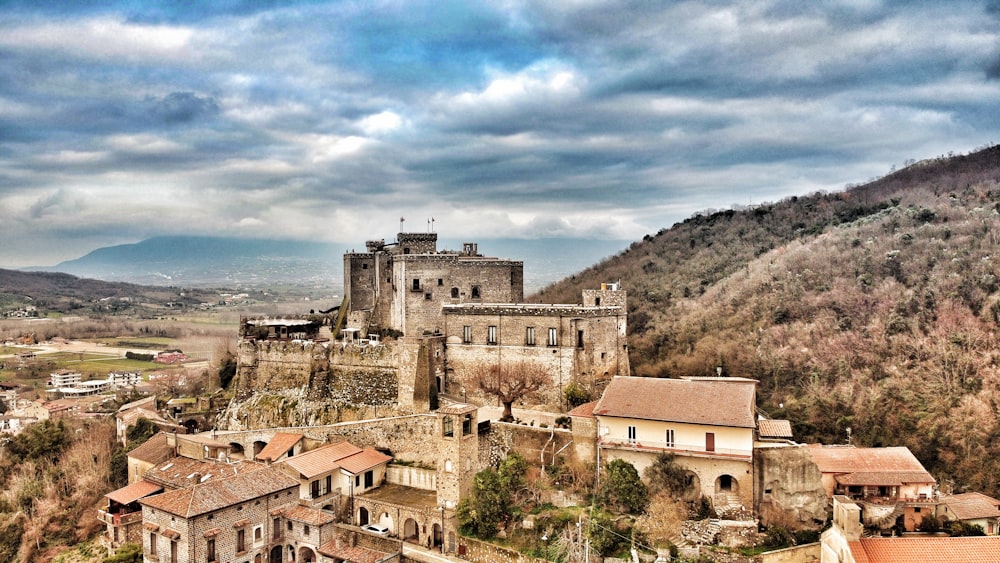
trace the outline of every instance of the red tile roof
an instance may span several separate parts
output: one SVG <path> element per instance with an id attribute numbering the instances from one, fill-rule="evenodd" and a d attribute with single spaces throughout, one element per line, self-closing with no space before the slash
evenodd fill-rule
<path id="1" fill-rule="evenodd" d="M 995 563 L 1000 560 L 1000 536 L 976 537 L 951 537 L 924 536 L 920 537 L 885 538 L 863 538 L 858 541 L 848 543 L 856 563 L 907 563 L 922 562 L 949 563 Z"/>
<path id="2" fill-rule="evenodd" d="M 942 497 L 941 502 L 947 505 L 959 520 L 967 520 L 985 518 L 995 518 L 1000 517 L 1000 500 L 993 498 L 981 493 L 975 492 L 970 492 Z"/>
<path id="3" fill-rule="evenodd" d="M 295 505 L 282 510 L 281 513 L 285 518 L 311 525 L 318 526 L 334 522 L 338 519 L 332 514 L 319 510 L 299 505 Z"/>
<path id="4" fill-rule="evenodd" d="M 567 415 L 573 417 L 577 417 L 594 418 L 593 413 L 598 401 L 592 401 L 580 405 L 568 412 Z"/>
<path id="5" fill-rule="evenodd" d="M 870 448 L 859 448 L 848 446 L 827 446 L 811 443 L 809 450 L 813 460 L 823 474 L 838 474 L 837 480 L 843 484 L 889 485 L 907 483 L 935 483 L 934 479 L 906 447 Z M 857 474 L 856 478 L 845 474 Z M 877 480 L 884 479 L 884 483 Z"/>
<path id="6" fill-rule="evenodd" d="M 252 462 L 232 464 L 211 460 L 200 460 L 184 457 L 175 457 L 153 467 L 146 472 L 143 477 L 146 480 L 163 485 L 167 488 L 175 489 L 188 487 L 196 483 L 230 477 L 238 473 L 241 468 L 249 465 L 254 466 L 258 465 Z"/>
<path id="7" fill-rule="evenodd" d="M 386 455 L 372 448 L 368 448 L 363 451 L 353 455 L 344 458 L 339 461 L 340 467 L 352 474 L 357 474 L 371 469 L 378 466 L 392 461 L 391 456 Z"/>
<path id="8" fill-rule="evenodd" d="M 786 420 L 774 420 L 766 419 L 757 421 L 758 435 L 761 438 L 785 438 L 789 439 L 794 438 L 790 421 Z"/>
<path id="9" fill-rule="evenodd" d="M 192 517 L 249 501 L 287 489 L 297 489 L 299 485 L 298 481 L 274 468 L 256 464 L 240 465 L 241 472 L 234 476 L 205 482 L 183 489 L 168 492 L 139 500 L 140 504 L 186 518 Z"/>
<path id="10" fill-rule="evenodd" d="M 173 448 L 167 444 L 167 433 L 159 432 L 146 441 L 129 452 L 126 456 L 153 464 L 159 464 L 171 458 L 174 454 Z"/>
<path id="11" fill-rule="evenodd" d="M 347 457 L 361 452 L 361 449 L 348 442 L 341 442 L 333 444 L 325 445 L 315 449 L 280 461 L 279 463 L 284 464 L 298 472 L 304 478 L 309 479 L 332 471 L 340 467 L 339 461 Z"/>
<path id="12" fill-rule="evenodd" d="M 756 381 L 742 378 L 697 378 L 673 379 L 617 376 L 613 378 L 593 411 L 594 416 L 604 416 L 746 428 L 755 428 L 755 393 Z"/>
<path id="13" fill-rule="evenodd" d="M 271 441 L 267 443 L 260 453 L 255 456 L 255 459 L 262 461 L 275 461 L 294 447 L 303 438 L 303 434 L 286 433 L 280 432 L 275 434 Z"/>
<path id="14" fill-rule="evenodd" d="M 141 480 L 134 483 L 123 487 L 105 495 L 109 499 L 115 502 L 125 505 L 129 504 L 139 499 L 164 490 L 162 486 Z"/>

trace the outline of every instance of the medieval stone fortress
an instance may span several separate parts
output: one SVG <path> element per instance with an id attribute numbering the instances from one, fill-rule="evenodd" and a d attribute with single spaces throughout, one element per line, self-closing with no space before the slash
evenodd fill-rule
<path id="1" fill-rule="evenodd" d="M 797 444 L 788 420 L 771 420 L 756 408 L 756 380 L 734 377 L 660 379 L 629 376 L 626 291 L 617 281 L 584 291 L 579 305 L 524 304 L 522 262 L 481 255 L 475 242 L 454 251 L 438 250 L 436 233 L 398 233 L 395 241 L 369 240 L 364 251 L 344 255 L 344 299 L 338 307 L 301 316 L 243 318 L 240 325 L 237 375 L 231 387 L 233 397 L 210 432 L 184 435 L 182 424 L 163 424 L 164 431 L 129 453 L 129 485 L 107 495 L 108 505 L 100 512 L 111 546 L 139 542 L 147 562 L 414 561 L 532 561 L 530 557 L 460 534 L 456 507 L 471 494 L 477 473 L 516 452 L 544 469 L 567 458 L 600 474 L 608 462 L 622 459 L 642 473 L 667 452 L 685 474 L 687 500 L 705 499 L 715 517 L 697 528 L 682 527 L 670 541 L 697 559 L 700 544 L 740 545 L 761 526 L 819 529 L 835 514 L 822 539 L 765 561 L 863 561 L 866 553 L 913 550 L 913 543 L 875 536 L 920 529 L 928 514 L 981 527 L 987 538 L 942 538 L 919 545 L 925 560 L 965 549 L 987 554 L 1000 551 L 1000 501 L 981 495 L 945 495 L 908 449 Z M 515 398 L 519 423 L 497 420 L 498 398 L 474 383 L 473 374 L 484 366 L 533 365 L 546 375 L 537 387 Z M 544 502 L 563 506 L 587 504 L 587 499 L 552 490 Z M 565 391 L 572 386 L 586 391 L 594 400 L 568 409 Z M 118 419 L 133 420 L 149 401 L 123 406 Z"/>

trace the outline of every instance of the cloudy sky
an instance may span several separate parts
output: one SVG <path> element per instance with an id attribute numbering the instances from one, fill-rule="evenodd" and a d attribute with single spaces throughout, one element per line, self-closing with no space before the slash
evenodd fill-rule
<path id="1" fill-rule="evenodd" d="M 771 201 L 868 180 L 910 160 L 968 151 L 1000 141 L 1000 1 L 825 1 L 674 2 L 574 0 L 272 2 L 229 0 L 211 2 L 14 0 L 0 3 L 0 266 L 46 265 L 79 256 L 93 249 L 168 233 L 306 239 L 359 245 L 364 239 L 394 236 L 403 215 L 406 231 L 425 231 L 430 216 L 442 238 L 565 237 L 637 239 L 706 209 Z"/>

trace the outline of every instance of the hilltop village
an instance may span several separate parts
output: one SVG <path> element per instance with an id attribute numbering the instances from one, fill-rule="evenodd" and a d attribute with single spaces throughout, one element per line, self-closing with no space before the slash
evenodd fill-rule
<path id="1" fill-rule="evenodd" d="M 344 299 L 338 307 L 301 316 L 242 318 L 231 401 L 220 411 L 213 430 L 189 434 L 193 421 L 157 412 L 155 397 L 127 404 L 117 413 L 120 439 L 143 417 L 161 430 L 128 454 L 128 486 L 108 493 L 99 517 L 105 524 L 108 547 L 141 544 L 144 561 L 325 562 L 432 561 L 531 561 L 540 559 L 462 532 L 462 504 L 475 494 L 478 474 L 516 455 L 529 463 L 529 478 L 547 479 L 563 467 L 583 468 L 574 480 L 598 484 L 612 478 L 611 467 L 628 466 L 646 477 L 667 455 L 684 479 L 678 496 L 702 510 L 670 530 L 672 549 L 635 550 L 634 558 L 650 560 L 726 560 L 713 547 L 761 546 L 764 529 L 812 532 L 820 539 L 755 556 L 758 561 L 874 562 L 927 560 L 1000 561 L 1000 501 L 978 493 L 955 494 L 933 478 L 906 447 L 866 448 L 843 444 L 799 444 L 791 421 L 771 419 L 756 406 L 757 381 L 738 377 L 663 379 L 631 377 L 629 367 L 627 290 L 617 280 L 583 291 L 578 305 L 524 303 L 522 262 L 481 255 L 475 242 L 455 251 L 438 250 L 436 233 L 399 233 L 395 241 L 369 240 L 364 251 L 344 255 Z M 579 519 L 566 526 L 582 545 L 591 496 L 554 480 L 536 504 L 582 508 Z M 530 516 L 502 531 L 507 536 L 534 531 L 543 542 L 564 531 L 550 524 L 541 534 Z M 945 522 L 969 533 L 953 536 L 923 533 L 940 530 Z M 599 557 L 591 545 L 582 557 Z M 632 546 L 649 547 L 632 537 Z"/>

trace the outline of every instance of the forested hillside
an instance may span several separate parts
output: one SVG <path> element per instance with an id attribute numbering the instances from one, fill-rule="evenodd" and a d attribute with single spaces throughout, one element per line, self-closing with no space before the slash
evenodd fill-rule
<path id="1" fill-rule="evenodd" d="M 799 441 L 846 442 L 849 430 L 856 445 L 907 445 L 944 486 L 1000 494 L 1000 422 L 1000 374 L 997 330 L 1000 316 L 1000 146 L 967 155 L 921 161 L 868 184 L 837 193 L 819 193 L 752 208 L 701 214 L 635 243 L 628 250 L 533 296 L 539 302 L 574 302 L 581 289 L 620 279 L 629 293 L 631 362 L 636 376 L 711 375 L 720 367 L 725 374 L 759 379 L 759 407 L 772 416 L 792 419 Z"/>

